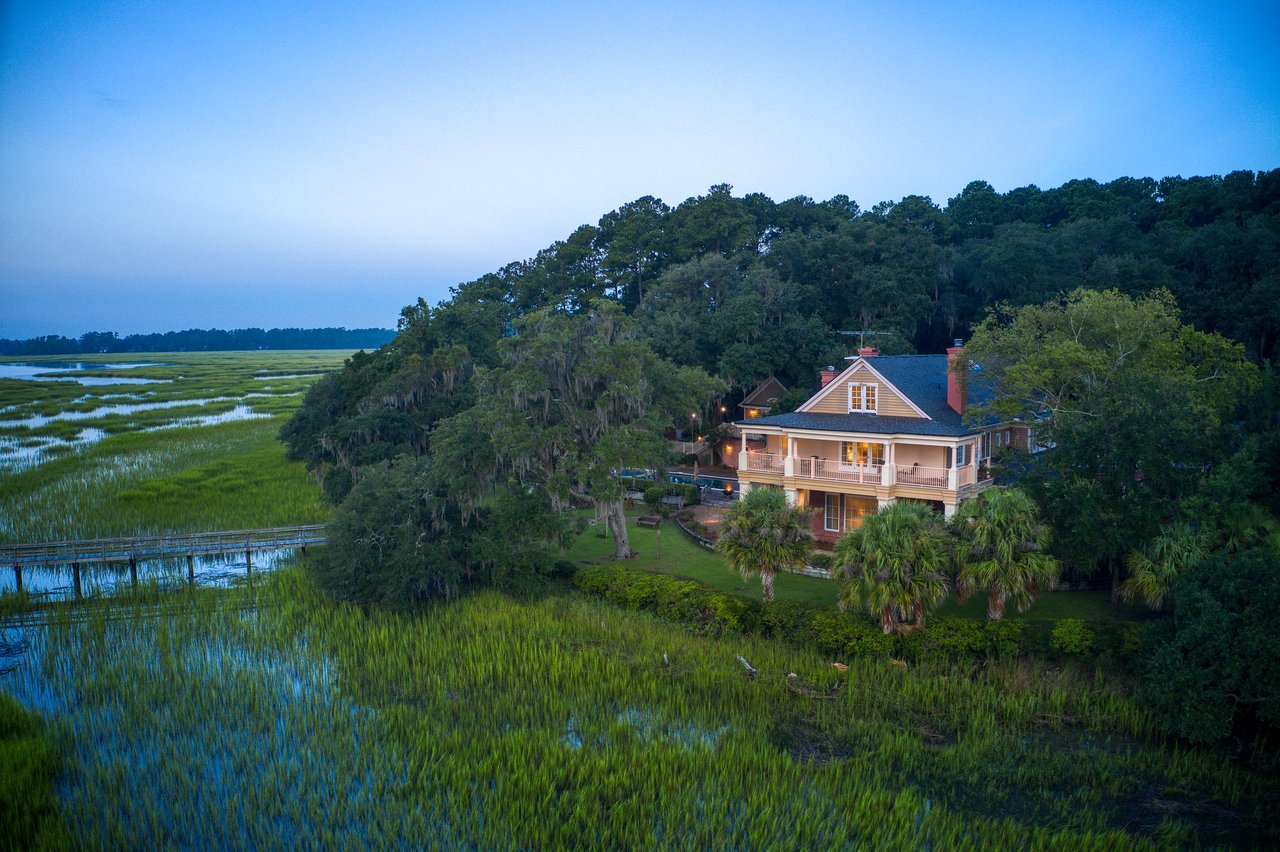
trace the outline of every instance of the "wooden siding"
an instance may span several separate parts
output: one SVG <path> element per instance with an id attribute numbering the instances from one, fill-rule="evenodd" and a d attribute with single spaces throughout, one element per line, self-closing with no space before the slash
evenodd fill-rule
<path id="1" fill-rule="evenodd" d="M 816 413 L 829 413 L 844 414 L 848 413 L 849 383 L 873 383 L 877 385 L 877 413 L 881 415 L 919 418 L 919 414 L 900 396 L 892 391 L 884 382 L 864 367 L 860 365 L 853 373 L 838 381 L 838 386 L 807 410 Z"/>

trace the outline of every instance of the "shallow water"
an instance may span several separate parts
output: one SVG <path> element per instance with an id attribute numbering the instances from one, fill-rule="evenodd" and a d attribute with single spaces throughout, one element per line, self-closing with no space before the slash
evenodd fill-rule
<path id="1" fill-rule="evenodd" d="M 297 548 L 254 551 L 250 570 L 242 553 L 195 556 L 193 563 L 195 581 L 198 586 L 224 588 L 245 582 L 245 577 L 274 569 L 297 555 Z M 39 600 L 66 600 L 74 597 L 71 567 L 41 568 L 27 566 L 22 571 L 23 589 Z M 129 589 L 132 580 L 126 563 L 113 563 L 109 565 L 89 565 L 81 568 L 82 595 L 87 596 L 108 596 Z M 138 562 L 138 584 L 155 583 L 167 588 L 178 588 L 188 584 L 188 568 L 185 558 Z M 16 576 L 12 566 L 2 566 L 0 570 L 0 594 L 10 594 L 16 590 Z"/>
<path id="2" fill-rule="evenodd" d="M 11 379 L 37 381 L 65 381 L 76 382 L 88 386 L 97 386 L 127 384 L 169 383 L 169 380 L 145 378 L 88 376 L 66 375 L 91 370 L 125 370 L 158 365 L 151 362 L 129 363 L 73 362 L 13 362 L 0 364 L 0 379 Z"/>
<path id="3" fill-rule="evenodd" d="M 124 415 L 148 411 L 193 406 L 201 406 L 219 402 L 237 401 L 239 397 L 209 397 L 211 398 L 182 399 L 153 402 L 118 403 L 100 406 L 89 410 L 75 411 L 62 411 L 52 415 L 36 415 L 22 419 L 0 420 L 0 428 L 38 428 L 53 422 L 98 419 L 103 417 Z M 76 401 L 87 400 L 84 396 Z"/>
<path id="4" fill-rule="evenodd" d="M 0 435 L 0 470 L 18 471 L 38 464 L 50 457 L 50 451 L 60 448 L 77 449 L 88 446 L 107 437 L 107 432 L 97 428 L 87 428 L 80 431 L 75 439 L 70 440 L 49 436 L 30 438 L 16 436 Z"/>

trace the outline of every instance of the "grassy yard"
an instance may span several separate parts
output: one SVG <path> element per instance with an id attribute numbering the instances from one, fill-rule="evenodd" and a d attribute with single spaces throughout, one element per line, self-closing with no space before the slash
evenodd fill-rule
<path id="1" fill-rule="evenodd" d="M 696 544 L 671 521 L 663 521 L 661 536 L 661 554 L 658 553 L 658 536 L 653 528 L 638 527 L 631 518 L 627 528 L 631 544 L 639 556 L 627 562 L 628 568 L 665 573 L 696 580 L 723 592 L 759 599 L 762 592 L 758 578 L 745 580 L 720 556 Z M 782 573 L 777 579 L 774 589 L 778 599 L 833 606 L 836 602 L 837 588 L 830 580 Z M 567 557 L 574 562 L 594 562 L 611 561 L 614 550 L 613 538 L 598 535 L 603 527 L 591 527 L 581 535 Z"/>
<path id="2" fill-rule="evenodd" d="M 723 592 L 758 599 L 761 593 L 758 579 L 745 580 L 720 556 L 697 545 L 671 521 L 663 521 L 660 556 L 654 529 L 638 526 L 630 518 L 628 528 L 632 548 L 638 552 L 637 558 L 627 562 L 628 567 L 646 571 L 659 572 L 696 580 Z M 1043 594 L 1027 612 L 1020 613 L 1010 605 L 1006 610 L 1006 618 L 1036 620 L 1078 618 L 1098 622 L 1111 622 L 1143 619 L 1147 611 L 1139 607 L 1113 606 L 1106 591 L 1072 591 Z M 838 586 L 829 580 L 783 573 L 777 579 L 775 590 L 778 599 L 834 607 L 838 596 Z M 567 557 L 573 562 L 592 563 L 611 561 L 614 549 L 612 537 L 601 537 L 602 526 L 593 526 L 580 536 Z M 952 596 L 933 612 L 932 616 L 962 617 L 982 620 L 986 618 L 986 597 L 980 593 L 962 604 Z"/>

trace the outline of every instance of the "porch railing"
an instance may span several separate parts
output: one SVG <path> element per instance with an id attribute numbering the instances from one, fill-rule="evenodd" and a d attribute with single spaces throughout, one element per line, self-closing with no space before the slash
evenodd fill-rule
<path id="1" fill-rule="evenodd" d="M 917 465 L 906 466 L 897 464 L 896 475 L 897 483 L 903 485 L 912 485 L 922 487 L 947 489 L 948 485 L 948 470 L 944 468 L 925 467 Z"/>
<path id="2" fill-rule="evenodd" d="M 782 455 L 774 453 L 754 452 L 749 451 L 740 455 L 740 469 L 778 473 L 782 473 L 784 468 Z"/>
<path id="3" fill-rule="evenodd" d="M 811 458 L 797 458 L 795 464 L 795 476 L 804 478 L 874 485 L 880 485 L 882 481 L 882 466 L 871 464 L 847 464 L 834 459 Z"/>

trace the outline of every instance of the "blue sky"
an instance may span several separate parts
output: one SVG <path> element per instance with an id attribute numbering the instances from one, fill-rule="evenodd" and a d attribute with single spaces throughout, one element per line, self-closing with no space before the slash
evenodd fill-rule
<path id="1" fill-rule="evenodd" d="M 1280 4 L 1275 2 L 1043 3 L 350 3 L 105 3 L 5 0 L 0 17 L 0 336 L 238 326 L 392 326 L 403 304 L 445 298 L 449 286 L 522 259 L 628 201 L 650 193 L 674 205 L 720 182 L 775 198 L 850 196 L 864 206 L 921 193 L 943 205 L 972 179 L 985 179 L 1001 191 L 1032 183 L 1047 188 L 1074 178 L 1211 174 L 1280 167 Z"/>

